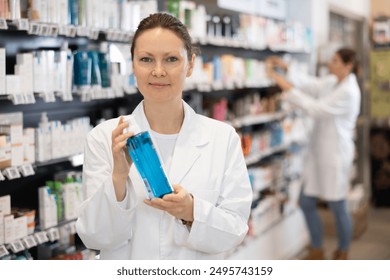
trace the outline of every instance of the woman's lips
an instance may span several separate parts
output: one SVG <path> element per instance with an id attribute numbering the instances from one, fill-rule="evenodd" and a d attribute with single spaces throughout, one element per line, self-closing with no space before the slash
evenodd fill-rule
<path id="1" fill-rule="evenodd" d="M 159 83 L 149 83 L 150 86 L 157 88 L 163 88 L 169 86 L 169 84 Z"/>

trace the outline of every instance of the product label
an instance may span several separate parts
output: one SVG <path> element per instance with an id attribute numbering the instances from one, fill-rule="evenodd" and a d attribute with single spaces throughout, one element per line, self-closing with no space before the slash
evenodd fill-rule
<path id="1" fill-rule="evenodd" d="M 6 249 L 4 245 L 0 245 L 0 258 L 9 254 L 8 250 Z"/>

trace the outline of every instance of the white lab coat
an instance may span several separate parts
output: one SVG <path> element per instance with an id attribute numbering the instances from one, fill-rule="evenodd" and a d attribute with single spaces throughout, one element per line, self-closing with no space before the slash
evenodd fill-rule
<path id="1" fill-rule="evenodd" d="M 329 201 L 334 201 L 345 199 L 349 190 L 350 180 L 350 172 L 354 156 L 354 147 L 353 136 L 357 118 L 360 110 L 360 90 L 355 75 L 351 74 L 338 83 L 336 76 L 331 75 L 321 78 L 316 78 L 301 74 L 297 71 L 290 69 L 288 73 L 288 79 L 294 84 L 294 88 L 286 93 L 286 100 L 306 111 L 314 120 L 311 133 L 309 137 L 303 177 L 304 181 L 304 193 L 309 196 L 314 196 Z"/>
<path id="2" fill-rule="evenodd" d="M 190 229 L 168 213 L 148 206 L 143 201 L 147 196 L 140 177 L 133 164 L 127 182 L 127 205 L 116 201 L 111 175 L 113 167 L 111 144 L 111 133 L 118 123 L 118 118 L 106 121 L 92 130 L 88 136 L 85 151 L 85 159 L 83 171 L 83 188 L 88 198 L 81 206 L 76 226 L 78 234 L 87 247 L 101 250 L 101 259 L 221 259 L 227 251 L 231 250 L 242 241 L 248 230 L 247 221 L 249 216 L 252 199 L 252 192 L 239 138 L 234 129 L 224 123 L 196 114 L 183 100 L 185 112 L 184 122 L 177 139 L 170 170 L 168 176 L 172 184 L 179 184 L 194 196 L 194 221 Z M 141 102 L 133 113 L 137 122 L 142 130 L 150 130 Z"/>

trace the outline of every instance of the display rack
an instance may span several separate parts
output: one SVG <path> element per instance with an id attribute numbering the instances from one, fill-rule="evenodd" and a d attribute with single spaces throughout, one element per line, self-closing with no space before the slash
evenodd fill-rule
<path id="1" fill-rule="evenodd" d="M 300 186 L 298 181 L 285 180 L 281 183 L 271 183 L 257 190 L 256 199 L 260 199 L 259 192 L 278 191 L 273 209 L 278 212 L 278 217 L 254 237 L 248 237 L 238 249 L 230 254 L 229 258 L 283 259 L 289 258 L 303 248 L 306 242 L 303 221 L 299 211 L 296 207 L 297 195 Z M 23 50 L 29 50 L 42 48 L 59 49 L 65 41 L 74 50 L 81 48 L 94 48 L 102 42 L 131 42 L 132 33 L 115 30 L 102 30 L 68 25 L 64 26 L 32 22 L 28 20 L 10 21 L 0 21 L 2 28 L 0 46 L 7 48 L 7 74 L 11 72 L 16 60 L 16 54 Z M 2 113 L 24 111 L 23 120 L 25 126 L 37 127 L 42 110 L 47 112 L 49 118 L 64 121 L 74 117 L 89 116 L 93 125 L 100 120 L 131 112 L 143 97 L 138 93 L 108 99 L 83 101 L 81 97 L 73 92 L 73 100 L 67 101 L 46 102 L 45 98 L 36 98 L 35 103 L 26 105 L 12 103 L 12 98 L 0 95 L 0 108 Z M 24 174 L 18 178 L 8 178 L 1 181 L 0 196 L 12 193 L 12 205 L 38 209 L 37 187 L 41 186 L 57 172 L 70 169 L 81 170 L 83 154 L 76 155 L 32 164 L 27 169 L 33 172 Z M 228 53 L 240 58 L 264 60 L 269 55 L 295 54 L 300 58 L 304 57 L 309 62 L 310 49 L 306 48 L 289 47 L 278 45 L 254 46 L 245 41 L 208 36 L 194 38 L 201 45 L 202 55 L 205 59 Z M 229 102 L 239 98 L 241 93 L 245 95 L 258 92 L 262 95 L 276 94 L 275 87 L 268 81 L 255 84 L 242 82 L 241 85 L 231 85 L 216 81 L 208 84 L 191 84 L 185 93 L 184 98 L 201 113 L 204 109 L 205 101 L 227 97 Z M 22 250 L 36 247 L 48 241 L 54 242 L 59 231 L 63 227 L 69 228 L 72 235 L 74 231 L 74 219 L 60 224 L 50 229 L 40 230 L 24 238 L 2 246 L 8 253 L 17 253 Z M 259 129 L 269 124 L 282 122 L 292 112 L 280 110 L 274 112 L 243 116 L 228 121 L 241 133 L 252 127 Z M 256 166 L 271 162 L 275 156 L 278 160 L 292 154 L 291 143 L 287 141 L 247 157 L 245 162 L 250 166 Z M 264 244 L 285 244 L 288 252 L 265 247 Z M 226 11 L 218 8 L 214 2 L 206 8 L 212 12 Z M 14 173 L 21 173 L 21 167 L 11 167 Z M 262 206 L 253 210 L 259 213 Z M 253 202 L 254 206 L 262 203 L 258 201 Z M 10 173 L 4 169 L 0 174 Z M 256 252 L 252 251 L 259 247 L 263 248 Z M 237 15 L 233 10 L 228 12 Z M 159 0 L 160 10 L 162 4 Z"/>

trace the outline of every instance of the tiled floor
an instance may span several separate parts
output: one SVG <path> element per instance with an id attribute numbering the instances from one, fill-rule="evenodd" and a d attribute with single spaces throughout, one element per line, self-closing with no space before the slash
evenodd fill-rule
<path id="1" fill-rule="evenodd" d="M 390 260 L 390 208 L 377 208 L 371 207 L 368 216 L 368 226 L 366 231 L 362 235 L 362 236 L 352 241 L 349 254 L 349 258 L 353 260 Z M 325 244 L 326 248 L 335 248 L 337 244 L 336 237 L 325 237 Z"/>
<path id="2" fill-rule="evenodd" d="M 378 208 L 370 207 L 368 214 L 368 226 L 365 232 L 358 238 L 353 239 L 349 253 L 349 259 L 354 260 L 390 260 L 390 208 Z M 337 247 L 337 238 L 333 235 L 325 234 L 324 243 L 324 247 L 326 256 L 329 260 L 332 254 L 332 253 Z M 303 257 L 304 253 L 302 252 L 297 258 Z"/>

